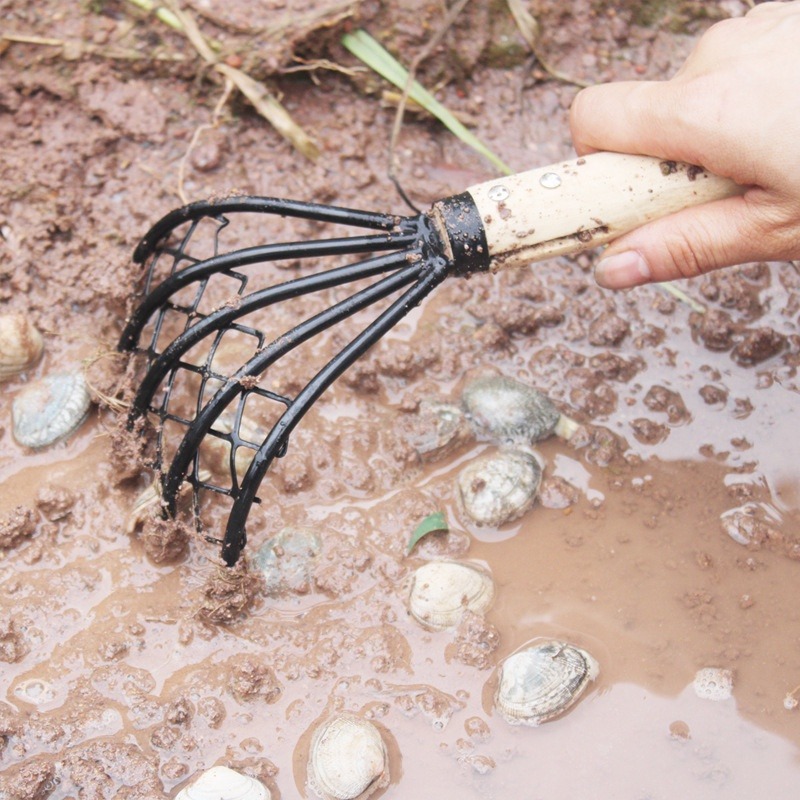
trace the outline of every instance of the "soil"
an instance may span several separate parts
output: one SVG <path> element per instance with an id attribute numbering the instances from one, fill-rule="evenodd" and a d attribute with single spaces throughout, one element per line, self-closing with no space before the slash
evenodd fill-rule
<path id="1" fill-rule="evenodd" d="M 0 799 L 172 798 L 201 771 L 220 763 L 260 778 L 277 798 L 307 798 L 306 767 L 313 729 L 335 709 L 359 714 L 377 723 L 391 755 L 391 781 L 382 796 L 463 798 L 584 796 L 615 798 L 788 796 L 799 789 L 800 616 L 795 591 L 800 559 L 800 480 L 797 451 L 800 273 L 789 263 L 749 264 L 681 284 L 704 314 L 654 286 L 614 294 L 597 288 L 591 275 L 594 251 L 509 272 L 446 281 L 335 384 L 294 432 L 288 454 L 270 470 L 248 522 L 248 545 L 236 569 L 225 568 L 208 534 L 220 537 L 227 509 L 223 501 L 203 507 L 205 530 L 196 532 L 184 497 L 176 526 L 161 521 L 157 494 L 150 514 L 131 522 L 132 507 L 154 476 L 143 464 L 158 445 L 142 425 L 134 438 L 119 436 L 127 386 L 141 380 L 142 359 L 127 362 L 115 350 L 127 315 L 141 297 L 144 269 L 130 255 L 150 224 L 183 201 L 241 193 L 289 197 L 402 214 L 410 213 L 386 174 L 394 112 L 390 90 L 339 45 L 342 33 L 362 26 L 409 65 L 442 23 L 439 2 L 193 3 L 186 6 L 226 62 L 268 85 L 320 149 L 316 161 L 299 153 L 236 93 L 217 109 L 224 88 L 183 35 L 125 1 L 87 4 L 70 15 L 54 0 L 1 2 L 5 38 L 0 38 L 0 312 L 26 313 L 45 337 L 45 355 L 33 369 L 3 384 L 0 404 Z M 578 87 L 550 75 L 531 54 L 504 4 L 473 1 L 421 66 L 419 79 L 517 171 L 571 156 L 567 112 Z M 546 471 L 539 501 L 522 519 L 494 531 L 471 526 L 455 504 L 454 478 L 463 466 L 496 445 L 461 434 L 452 446 L 417 453 L 415 441 L 436 432 L 423 412 L 435 402 L 458 404 L 464 381 L 487 368 L 537 387 L 581 425 L 569 443 L 553 437 L 537 446 Z M 540 56 L 581 82 L 668 77 L 712 21 L 745 12 L 745 2 L 560 3 L 542 0 L 529 5 L 541 28 Z M 569 713 L 538 728 L 508 725 L 492 707 L 498 662 L 538 636 L 563 638 L 590 651 L 601 665 L 599 679 Z M 491 165 L 428 117 L 408 114 L 395 152 L 402 188 L 420 208 L 496 175 Z M 407 612 L 404 588 L 415 566 L 440 558 L 478 560 L 495 578 L 496 600 L 485 616 L 468 612 L 453 630 L 424 630 Z M 35 452 L 13 438 L 11 401 L 29 383 L 53 372 L 85 369 L 95 400 L 89 419 L 66 441 Z M 291 395 L 369 319 L 365 312 L 345 322 L 262 376 L 262 387 Z M 224 247 L 327 236 L 314 222 L 235 220 L 220 237 Z M 318 546 L 273 549 L 299 570 L 268 588 L 252 557 L 290 525 L 318 533 Z M 257 323 L 269 339 L 342 298 L 337 289 L 277 306 Z M 733 697 L 715 702 L 698 697 L 691 687 L 696 671 L 709 666 L 733 671 Z M 311 266 L 283 262 L 253 268 L 252 287 L 305 273 Z M 408 553 L 409 536 L 422 518 L 443 510 L 450 530 L 428 534 Z M 172 394 L 192 414 L 199 386 L 187 378 Z M 253 337 L 243 336 L 218 355 L 235 369 Z M 230 462 L 224 446 L 203 453 L 210 471 Z M 165 464 L 176 446 L 177 425 L 161 432 Z M 220 278 L 207 302 L 229 303 L 232 288 Z"/>

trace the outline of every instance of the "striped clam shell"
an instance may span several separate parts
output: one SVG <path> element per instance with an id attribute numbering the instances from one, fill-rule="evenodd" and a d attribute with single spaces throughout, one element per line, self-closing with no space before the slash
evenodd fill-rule
<path id="1" fill-rule="evenodd" d="M 433 561 L 420 566 L 412 576 L 408 599 L 409 611 L 416 620 L 427 627 L 436 630 L 443 630 L 457 626 L 466 610 L 482 615 L 490 606 L 494 597 L 494 583 L 490 575 L 476 564 L 451 561 Z"/>
<path id="2" fill-rule="evenodd" d="M 13 430 L 15 439 L 22 445 L 36 449 L 48 446 L 67 437 L 81 426 L 88 414 L 91 398 L 83 375 L 80 369 L 72 372 L 53 374 L 27 386 L 15 396 L 12 406 Z"/>
<path id="3" fill-rule="evenodd" d="M 568 643 L 556 640 L 548 640 L 523 649 L 511 655 L 500 664 L 498 686 L 495 695 L 495 707 L 509 724 L 534 726 L 559 716 L 575 703 L 599 673 L 599 664 L 589 653 Z"/>
<path id="4" fill-rule="evenodd" d="M 2 314 L 0 318 L 0 382 L 6 381 L 23 372 L 36 364 L 43 352 L 43 341 L 41 335 L 24 314 Z"/>
<path id="5" fill-rule="evenodd" d="M 493 375 L 479 377 L 468 383 L 462 393 L 462 405 L 477 435 L 494 442 L 512 442 L 522 444 L 529 444 L 548 437 L 554 432 L 561 414 L 549 398 L 537 390 L 518 381 L 504 376 Z"/>
<path id="6" fill-rule="evenodd" d="M 380 733 L 375 725 L 355 714 L 341 713 L 330 718 L 315 731 L 311 745 L 308 769 L 309 788 L 323 800 L 363 800 L 389 783 L 388 753 Z"/>
<path id="7" fill-rule="evenodd" d="M 256 779 L 223 766 L 215 766 L 203 773 L 192 783 L 179 792 L 175 800 L 270 800 L 271 794 L 268 789 Z"/>

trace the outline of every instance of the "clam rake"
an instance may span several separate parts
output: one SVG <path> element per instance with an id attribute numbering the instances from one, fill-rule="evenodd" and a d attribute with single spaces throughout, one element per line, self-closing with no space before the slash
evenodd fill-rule
<path id="1" fill-rule="evenodd" d="M 164 515 L 175 516 L 179 491 L 186 480 L 192 487 L 196 511 L 202 491 L 226 495 L 233 501 L 223 538 L 206 537 L 219 545 L 226 565 L 235 565 L 247 541 L 246 522 L 261 483 L 272 462 L 286 453 L 291 432 L 322 393 L 350 366 L 446 278 L 516 266 L 601 245 L 650 220 L 681 209 L 742 192 L 736 184 L 689 165 L 638 156 L 600 153 L 488 182 L 435 203 L 429 212 L 414 216 L 399 216 L 265 197 L 235 197 L 213 202 L 198 202 L 171 212 L 151 228 L 134 252 L 134 261 L 148 264 L 144 297 L 126 324 L 118 349 L 144 355 L 148 365 L 129 412 L 128 427 L 133 429 L 138 419 L 152 413 L 159 420 L 154 467 L 160 474 Z M 259 377 L 284 355 L 340 321 L 404 290 L 292 397 L 257 386 Z M 290 217 L 372 231 L 340 238 L 265 244 L 219 253 L 219 233 L 242 212 Z M 369 278 L 375 281 L 271 340 L 245 319 L 254 312 L 297 297 Z M 247 266 L 265 262 L 350 257 L 363 255 L 362 259 L 248 292 Z M 231 374 L 221 373 L 213 360 L 224 334 L 230 331 L 253 339 L 255 354 Z M 262 441 L 252 441 L 243 425 L 245 404 L 255 396 L 280 405 L 282 413 Z M 218 482 L 200 467 L 200 447 L 211 437 L 226 442 L 229 483 Z M 200 306 L 210 278 L 223 275 L 238 287 L 235 300 L 207 313 Z M 191 245 L 201 220 L 215 221 L 214 254 L 204 260 L 191 255 Z M 176 401 L 182 372 L 192 374 L 200 385 L 191 415 Z M 165 463 L 165 422 L 178 427 L 183 434 L 169 464 Z M 167 346 L 159 346 L 168 318 L 178 316 L 184 328 Z M 209 353 L 201 365 L 183 358 L 192 348 L 205 341 Z M 253 453 L 241 481 L 236 457 L 242 453 Z M 170 273 L 163 281 L 155 282 L 165 259 Z M 148 325 L 153 330 L 149 343 L 141 341 Z M 188 286 L 194 288 L 194 298 L 183 302 Z M 221 425 L 223 413 L 231 421 Z"/>

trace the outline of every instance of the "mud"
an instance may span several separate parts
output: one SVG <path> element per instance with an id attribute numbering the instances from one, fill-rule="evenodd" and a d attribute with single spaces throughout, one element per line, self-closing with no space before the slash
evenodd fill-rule
<path id="1" fill-rule="evenodd" d="M 790 263 L 747 265 L 681 284 L 704 314 L 653 286 L 615 294 L 600 290 L 590 277 L 595 251 L 510 272 L 448 281 L 335 384 L 293 434 L 288 454 L 270 471 L 248 525 L 246 557 L 233 571 L 220 566 L 219 549 L 187 522 L 130 524 L 131 507 L 153 476 L 137 465 L 154 454 L 145 428 L 120 438 L 122 386 L 137 373 L 111 354 L 140 290 L 143 270 L 130 257 L 139 235 L 181 200 L 247 192 L 408 214 L 385 172 L 394 110 L 381 82 L 367 73 L 330 71 L 322 61 L 359 66 L 338 44 L 342 31 L 362 25 L 410 64 L 442 19 L 438 3 L 190 4 L 224 59 L 267 82 L 322 150 L 316 163 L 301 156 L 240 98 L 213 114 L 223 91 L 181 35 L 123 3 L 64 14 L 58 3 L 40 0 L 27 6 L 0 2 L 9 35 L 46 38 L 50 43 L 0 40 L 0 313 L 26 313 L 45 336 L 45 353 L 34 369 L 2 385 L 0 405 L 0 799 L 171 798 L 200 771 L 221 763 L 260 778 L 278 799 L 309 797 L 305 770 L 314 729 L 335 709 L 361 714 L 378 724 L 392 760 L 385 797 L 555 797 L 579 793 L 597 798 L 786 796 L 800 784 L 797 691 L 800 684 L 796 584 L 800 553 L 797 448 L 800 274 Z M 515 170 L 541 166 L 571 155 L 566 114 L 577 87 L 552 78 L 529 54 L 505 6 L 473 1 L 421 69 L 421 79 Z M 441 432 L 427 414 L 432 402 L 458 404 L 467 377 L 489 369 L 535 385 L 581 425 L 569 442 L 553 437 L 537 446 L 546 469 L 538 503 L 521 518 L 497 530 L 471 526 L 456 506 L 455 477 L 464 465 L 495 448 L 461 431 L 448 447 L 427 446 Z M 559 70 L 581 80 L 662 78 L 675 70 L 701 31 L 715 19 L 744 12 L 746 3 L 559 3 L 543 0 L 530 6 L 542 27 L 541 51 Z M 566 716 L 535 729 L 510 727 L 491 707 L 498 662 L 538 636 L 564 638 L 591 652 L 600 664 L 600 679 Z M 490 165 L 428 118 L 410 115 L 396 153 L 403 187 L 421 207 L 494 176 Z M 497 598 L 485 616 L 469 613 L 450 631 L 427 631 L 406 612 L 406 584 L 417 565 L 439 558 L 479 560 L 494 577 Z M 14 442 L 11 401 L 28 383 L 52 372 L 86 367 L 95 400 L 89 420 L 65 442 L 34 452 Z M 264 385 L 291 393 L 367 321 L 359 314 L 265 376 Z M 317 532 L 320 547 L 290 552 L 303 567 L 290 581 L 267 583 L 252 558 L 288 525 Z M 317 238 L 314 224 L 279 221 L 268 231 L 247 221 L 226 231 L 225 246 L 247 246 L 271 236 Z M 270 336 L 341 298 L 335 292 L 291 301 L 260 322 Z M 733 672 L 733 697 L 716 703 L 698 697 L 691 686 L 697 671 L 711 666 Z M 427 535 L 408 553 L 409 536 L 421 519 L 442 510 L 451 530 Z M 282 280 L 306 268 L 284 262 L 255 271 L 253 280 Z M 211 504 L 208 522 L 217 536 L 227 509 Z M 247 342 L 233 341 L 219 359 L 235 364 Z M 190 407 L 196 385 L 182 387 Z M 217 302 L 231 294 L 221 281 Z"/>

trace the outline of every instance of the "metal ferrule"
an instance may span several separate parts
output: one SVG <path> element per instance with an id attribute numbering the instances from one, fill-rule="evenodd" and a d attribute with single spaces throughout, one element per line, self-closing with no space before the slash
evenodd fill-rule
<path id="1" fill-rule="evenodd" d="M 453 264 L 452 274 L 464 276 L 477 272 L 489 271 L 490 255 L 484 225 L 472 195 L 468 191 L 439 201 L 434 205 L 430 214 L 432 220 L 439 229 L 445 248 L 445 255 Z"/>

